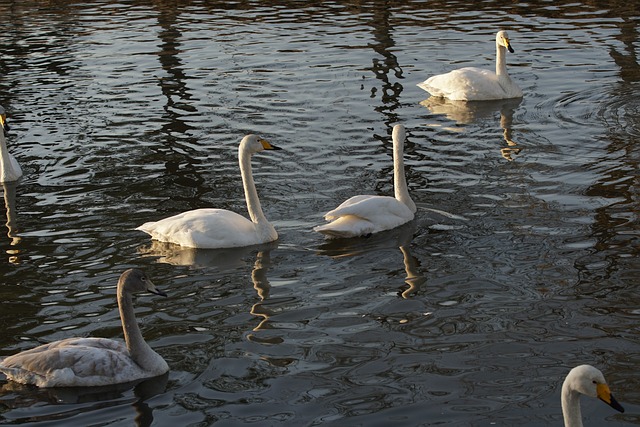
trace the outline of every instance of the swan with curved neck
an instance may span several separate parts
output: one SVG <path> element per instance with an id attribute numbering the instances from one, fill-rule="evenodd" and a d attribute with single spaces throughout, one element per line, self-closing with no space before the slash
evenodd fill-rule
<path id="1" fill-rule="evenodd" d="M 6 139 L 6 133 L 8 129 L 8 125 L 6 123 L 6 113 L 3 107 L 0 106 L 0 182 L 5 182 L 16 181 L 21 177 L 23 173 L 19 164 L 15 158 L 8 151 Z"/>
<path id="2" fill-rule="evenodd" d="M 68 387 L 101 386 L 129 382 L 165 374 L 169 369 L 167 363 L 144 340 L 135 317 L 132 299 L 133 293 L 150 292 L 158 295 L 167 296 L 163 292 L 159 291 L 145 273 L 136 269 L 129 269 L 120 276 L 117 288 L 117 299 L 124 333 L 125 343 L 105 338 L 70 338 L 42 345 L 8 357 L 0 361 L 0 371 L 4 372 L 10 380 L 25 384 L 31 384 L 40 387 Z"/>
<path id="3" fill-rule="evenodd" d="M 241 141 L 238 152 L 240 169 L 243 183 L 246 202 L 250 220 L 234 212 L 225 209 L 205 208 L 188 211 L 154 222 L 147 222 L 136 229 L 145 232 L 157 241 L 172 243 L 187 247 L 200 248 L 224 248 L 248 246 L 275 241 L 278 237 L 276 230 L 263 213 L 253 178 L 251 164 L 251 155 L 264 150 L 277 150 L 281 149 L 255 135 L 247 135 Z"/>
<path id="4" fill-rule="evenodd" d="M 459 101 L 474 101 L 518 98 L 523 96 L 522 90 L 518 86 L 509 76 L 506 65 L 506 51 L 514 53 L 507 32 L 503 30 L 496 34 L 496 72 L 474 67 L 467 67 L 455 70 L 445 74 L 433 76 L 417 85 L 435 97 L 442 97 Z"/>
<path id="5" fill-rule="evenodd" d="M 572 369 L 566 377 L 562 387 L 561 401 L 565 427 L 583 427 L 580 405 L 580 395 L 583 394 L 590 397 L 598 398 L 620 412 L 624 412 L 624 408 L 618 403 L 611 393 L 604 377 L 601 371 L 594 367 L 589 365 L 581 365 Z"/>
<path id="6" fill-rule="evenodd" d="M 333 210 L 325 214 L 324 218 L 331 223 L 315 227 L 314 230 L 323 234 L 330 238 L 346 238 L 364 236 L 386 230 L 392 229 L 412 220 L 416 211 L 416 206 L 408 192 L 404 169 L 403 150 L 405 139 L 405 127 L 399 124 L 394 126 L 392 134 L 393 144 L 394 176 L 394 189 L 395 197 L 370 195 L 358 195 L 350 198 Z"/>

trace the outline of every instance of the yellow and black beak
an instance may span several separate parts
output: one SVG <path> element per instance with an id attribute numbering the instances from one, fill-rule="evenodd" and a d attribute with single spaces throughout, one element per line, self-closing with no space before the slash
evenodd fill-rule
<path id="1" fill-rule="evenodd" d="M 281 148 L 274 145 L 264 139 L 259 139 L 259 141 L 262 145 L 265 150 L 281 150 Z"/>
<path id="2" fill-rule="evenodd" d="M 618 411 L 623 413 L 624 409 L 612 395 L 609 388 L 607 384 L 597 384 L 597 397 L 601 400 L 606 403 L 610 406 Z"/>
<path id="3" fill-rule="evenodd" d="M 504 39 L 504 43 L 506 47 L 510 53 L 514 53 L 514 49 L 512 47 L 508 38 L 506 36 Z"/>

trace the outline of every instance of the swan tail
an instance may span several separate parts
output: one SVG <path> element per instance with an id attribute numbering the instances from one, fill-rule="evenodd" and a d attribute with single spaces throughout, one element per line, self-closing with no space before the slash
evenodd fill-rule
<path id="1" fill-rule="evenodd" d="M 0 361 L 0 372 L 3 372 L 9 380 L 19 383 L 24 384 L 30 384 L 40 386 L 46 382 L 45 376 L 24 369 L 8 367 L 1 364 Z"/>
<path id="2" fill-rule="evenodd" d="M 422 82 L 417 84 L 418 87 L 426 91 L 427 92 L 431 93 L 432 87 L 427 84 L 428 80 L 426 80 Z"/>

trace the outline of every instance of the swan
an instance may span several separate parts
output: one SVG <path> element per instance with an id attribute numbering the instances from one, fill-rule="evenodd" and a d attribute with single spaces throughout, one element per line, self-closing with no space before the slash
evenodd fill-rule
<path id="1" fill-rule="evenodd" d="M 314 230 L 323 234 L 330 238 L 347 238 L 368 235 L 397 227 L 412 220 L 416 211 L 416 206 L 409 195 L 405 178 L 403 156 L 403 148 L 405 140 L 405 129 L 403 125 L 399 124 L 394 126 L 392 134 L 393 144 L 394 176 L 394 185 L 395 197 L 371 195 L 358 195 L 350 198 L 333 210 L 325 214 L 324 218 L 331 223 L 315 227 Z"/>
<path id="2" fill-rule="evenodd" d="M 624 412 L 624 408 L 618 403 L 611 393 L 602 372 L 596 368 L 590 365 L 580 365 L 572 369 L 566 377 L 562 387 L 561 401 L 565 427 L 583 427 L 579 398 L 581 393 L 590 397 L 598 398 L 620 412 Z"/>
<path id="3" fill-rule="evenodd" d="M 173 243 L 186 247 L 215 249 L 248 246 L 275 241 L 278 237 L 276 230 L 263 214 L 253 178 L 251 167 L 251 155 L 264 150 L 279 150 L 280 148 L 255 135 L 247 135 L 241 140 L 238 151 L 240 168 L 248 211 L 251 220 L 229 210 L 210 208 L 205 208 L 188 211 L 154 222 L 148 222 L 135 229 L 148 233 L 153 239 L 163 242 Z"/>
<path id="4" fill-rule="evenodd" d="M 448 73 L 434 76 L 417 85 L 434 96 L 447 98 L 451 100 L 468 101 L 475 101 L 518 98 L 523 96 L 522 90 L 511 79 L 507 72 L 505 55 L 507 50 L 512 53 L 514 52 L 509 40 L 507 32 L 503 30 L 496 33 L 496 72 L 473 67 L 467 67 L 454 70 Z"/>
<path id="5" fill-rule="evenodd" d="M 0 361 L 0 369 L 9 379 L 19 383 L 35 385 L 39 387 L 51 387 L 102 386 L 129 382 L 161 375 L 170 370 L 164 359 L 145 342 L 135 318 L 132 299 L 132 294 L 146 291 L 159 295 L 166 296 L 164 292 L 159 291 L 145 273 L 137 269 L 128 269 L 120 276 L 117 287 L 117 299 L 124 333 L 125 343 L 105 338 L 70 338 L 42 345 L 5 358 Z"/>
<path id="6" fill-rule="evenodd" d="M 5 133 L 9 128 L 6 122 L 6 113 L 3 107 L 0 106 L 0 182 L 5 182 L 16 181 L 21 177 L 23 173 L 19 164 L 15 158 L 8 152 Z"/>

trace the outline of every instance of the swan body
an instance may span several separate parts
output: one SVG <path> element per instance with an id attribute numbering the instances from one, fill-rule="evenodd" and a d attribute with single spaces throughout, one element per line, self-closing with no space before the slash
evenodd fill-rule
<path id="1" fill-rule="evenodd" d="M 0 361 L 0 371 L 4 372 L 9 379 L 24 384 L 31 384 L 40 387 L 73 387 L 100 386 L 124 383 L 157 376 L 168 372 L 169 368 L 166 362 L 144 341 L 135 317 L 132 299 L 132 293 L 149 292 L 163 296 L 167 296 L 157 289 L 144 272 L 136 269 L 129 269 L 121 275 L 117 288 L 117 297 L 124 334 L 125 342 L 102 338 L 70 338 L 42 345 L 5 358 Z"/>
<path id="2" fill-rule="evenodd" d="M 6 123 L 6 114 L 4 108 L 0 106 L 0 182 L 9 182 L 18 180 L 23 174 L 20 166 L 16 159 L 8 152 L 5 133 L 8 129 L 8 125 Z"/>
<path id="3" fill-rule="evenodd" d="M 565 427 L 583 427 L 579 398 L 581 394 L 594 398 L 598 398 L 620 412 L 624 412 L 623 408 L 612 395 L 604 377 L 601 371 L 594 367 L 589 365 L 581 365 L 572 369 L 566 377 L 562 387 L 561 401 Z"/>
<path id="4" fill-rule="evenodd" d="M 496 72 L 474 67 L 467 67 L 454 70 L 448 73 L 434 76 L 417 85 L 434 96 L 447 98 L 451 100 L 466 101 L 475 101 L 518 98 L 523 96 L 522 91 L 507 73 L 506 64 L 506 51 L 514 52 L 506 31 L 499 31 L 496 35 Z"/>
<path id="5" fill-rule="evenodd" d="M 251 155 L 264 150 L 277 150 L 281 149 L 254 135 L 246 135 L 239 145 L 239 161 L 247 206 L 251 220 L 229 210 L 210 208 L 197 209 L 185 212 L 154 222 L 147 222 L 136 229 L 148 233 L 153 239 L 163 242 L 173 243 L 186 247 L 211 249 L 250 246 L 275 241 L 278 237 L 276 230 L 263 214 L 252 175 L 251 166 Z"/>
<path id="6" fill-rule="evenodd" d="M 393 131 L 394 185 L 395 197 L 371 195 L 358 195 L 350 198 L 333 210 L 326 213 L 324 217 L 330 223 L 313 228 L 314 230 L 323 234 L 330 238 L 347 238 L 367 235 L 395 228 L 412 220 L 416 211 L 416 207 L 408 192 L 404 171 L 403 150 L 405 139 L 405 130 L 403 125 L 395 125 Z"/>

